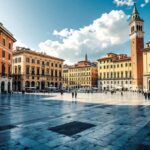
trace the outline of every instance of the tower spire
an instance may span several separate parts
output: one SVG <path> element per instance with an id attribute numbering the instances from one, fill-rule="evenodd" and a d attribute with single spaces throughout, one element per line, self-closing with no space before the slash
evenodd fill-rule
<path id="1" fill-rule="evenodd" d="M 85 61 L 88 61 L 88 58 L 86 53 L 85 57 Z"/>
<path id="2" fill-rule="evenodd" d="M 134 5 L 132 15 L 132 20 L 140 20 L 140 18 L 136 5 L 136 3 L 134 3 Z"/>

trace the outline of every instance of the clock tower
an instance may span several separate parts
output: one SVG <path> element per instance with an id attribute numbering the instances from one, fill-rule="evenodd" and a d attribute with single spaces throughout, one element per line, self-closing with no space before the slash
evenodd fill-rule
<path id="1" fill-rule="evenodd" d="M 143 33 L 144 20 L 140 18 L 138 11 L 136 7 L 136 4 L 134 4 L 133 13 L 132 12 L 132 17 L 131 21 L 129 25 L 130 25 L 130 33 L 131 49 L 131 53 L 132 71 L 132 82 L 133 90 L 137 90 L 142 89 L 143 85 L 143 54 L 142 50 L 144 49 L 144 31 Z"/>

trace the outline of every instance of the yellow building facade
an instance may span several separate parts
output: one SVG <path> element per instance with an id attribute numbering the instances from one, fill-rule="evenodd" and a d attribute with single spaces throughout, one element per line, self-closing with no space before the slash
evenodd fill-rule
<path id="1" fill-rule="evenodd" d="M 146 47 L 143 51 L 143 90 L 146 91 L 150 91 L 150 42 L 147 43 L 147 49 Z"/>
<path id="2" fill-rule="evenodd" d="M 13 87 L 14 91 L 19 91 L 26 90 L 26 88 L 34 88 L 38 90 L 43 90 L 48 87 L 52 86 L 54 87 L 61 88 L 62 86 L 63 79 L 62 76 L 63 68 L 63 64 L 64 60 L 62 59 L 50 56 L 44 53 L 42 53 L 36 52 L 26 48 L 17 47 L 13 52 Z"/>
<path id="3" fill-rule="evenodd" d="M 92 89 L 93 87 L 97 87 L 97 65 L 94 63 L 89 62 L 86 57 L 86 59 L 83 61 L 81 61 L 76 64 L 72 66 L 65 66 L 63 72 L 64 83 L 64 87 L 67 89 L 74 89 L 78 88 L 79 90 L 79 88 L 88 89 Z"/>
<path id="4" fill-rule="evenodd" d="M 131 58 L 129 57 L 125 54 L 118 54 L 120 55 L 113 53 L 108 53 L 107 56 L 104 57 L 99 59 L 98 62 L 98 86 L 100 90 L 104 90 L 121 89 L 128 89 L 128 90 L 132 88 L 132 71 Z"/>

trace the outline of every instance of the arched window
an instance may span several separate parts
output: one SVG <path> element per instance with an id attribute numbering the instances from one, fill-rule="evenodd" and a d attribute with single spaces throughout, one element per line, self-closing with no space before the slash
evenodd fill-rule
<path id="1" fill-rule="evenodd" d="M 2 67 L 2 76 L 5 76 L 5 64 L 3 62 Z"/>

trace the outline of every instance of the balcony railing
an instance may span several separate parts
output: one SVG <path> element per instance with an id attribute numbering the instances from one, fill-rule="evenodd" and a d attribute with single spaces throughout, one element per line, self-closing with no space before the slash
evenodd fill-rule
<path id="1" fill-rule="evenodd" d="M 3 77 L 12 77 L 12 74 L 0 73 L 0 76 Z"/>

